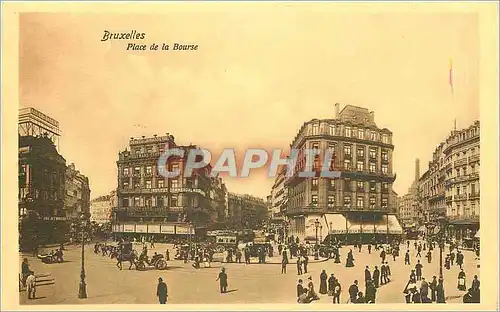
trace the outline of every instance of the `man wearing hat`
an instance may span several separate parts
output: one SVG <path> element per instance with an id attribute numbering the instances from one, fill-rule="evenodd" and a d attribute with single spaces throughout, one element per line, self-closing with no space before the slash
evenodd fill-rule
<path id="1" fill-rule="evenodd" d="M 164 283 L 162 277 L 158 278 L 157 292 L 157 296 L 160 304 L 166 304 L 168 295 L 167 290 L 167 285 Z"/>

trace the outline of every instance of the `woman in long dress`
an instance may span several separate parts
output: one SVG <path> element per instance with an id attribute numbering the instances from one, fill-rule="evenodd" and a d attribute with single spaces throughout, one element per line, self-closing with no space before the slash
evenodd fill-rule
<path id="1" fill-rule="evenodd" d="M 329 296 L 333 296 L 335 288 L 336 281 L 334 275 L 335 274 L 331 274 L 331 275 L 328 280 L 328 294 Z"/>
<path id="2" fill-rule="evenodd" d="M 320 286 L 319 293 L 322 294 L 326 294 L 328 293 L 327 284 L 327 278 L 328 278 L 327 274 L 325 270 L 322 270 L 322 272 L 320 275 Z"/>
<path id="3" fill-rule="evenodd" d="M 354 267 L 354 257 L 353 259 L 352 248 L 348 253 L 347 255 L 346 266 L 347 267 Z"/>
<path id="4" fill-rule="evenodd" d="M 465 291 L 467 290 L 466 285 L 466 275 L 463 269 L 459 272 L 458 277 L 458 284 L 457 286 L 458 290 Z"/>

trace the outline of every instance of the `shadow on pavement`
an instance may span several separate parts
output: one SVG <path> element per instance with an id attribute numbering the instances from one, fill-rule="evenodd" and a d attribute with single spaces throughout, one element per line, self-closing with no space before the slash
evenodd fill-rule
<path id="1" fill-rule="evenodd" d="M 229 293 L 238 291 L 238 289 L 232 289 L 230 290 L 229 290 L 225 293 Z"/>

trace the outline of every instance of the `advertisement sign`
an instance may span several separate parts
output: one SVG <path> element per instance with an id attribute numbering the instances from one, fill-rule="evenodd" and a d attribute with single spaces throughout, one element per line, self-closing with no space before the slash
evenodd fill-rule
<path id="1" fill-rule="evenodd" d="M 175 234 L 175 229 L 173 225 L 161 225 L 160 232 L 163 234 Z"/>
<path id="2" fill-rule="evenodd" d="M 135 225 L 133 224 L 126 224 L 125 223 L 123 232 L 126 232 L 131 233 L 135 232 Z"/>
<path id="3" fill-rule="evenodd" d="M 148 233 L 160 233 L 160 225 L 148 225 Z"/>
<path id="4" fill-rule="evenodd" d="M 188 234 L 188 227 L 184 226 L 176 225 L 176 234 Z"/>
<path id="5" fill-rule="evenodd" d="M 147 225 L 135 225 L 135 232 L 138 233 L 147 233 Z"/>

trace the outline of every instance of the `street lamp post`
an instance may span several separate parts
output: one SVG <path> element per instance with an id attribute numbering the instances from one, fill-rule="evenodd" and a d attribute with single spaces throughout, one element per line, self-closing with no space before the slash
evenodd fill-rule
<path id="1" fill-rule="evenodd" d="M 320 242 L 323 243 L 322 229 L 322 225 L 321 224 L 319 228 L 320 236 Z"/>
<path id="2" fill-rule="evenodd" d="M 81 267 L 80 280 L 78 297 L 79 299 L 83 299 L 87 298 L 87 294 L 86 287 L 85 278 L 84 257 L 84 251 L 85 239 L 84 235 L 85 227 L 85 222 L 86 218 L 85 214 L 81 214 L 81 241 L 82 239 L 81 246 Z"/>
<path id="3" fill-rule="evenodd" d="M 318 230 L 320 226 L 320 223 L 318 219 L 317 218 L 315 222 L 316 236 L 316 241 L 315 252 L 314 259 L 317 260 L 319 259 L 318 250 Z"/>

